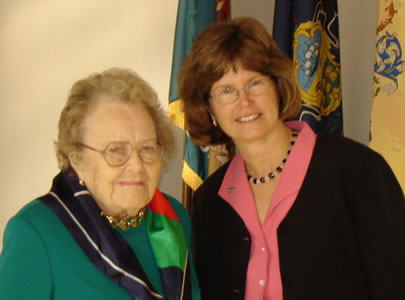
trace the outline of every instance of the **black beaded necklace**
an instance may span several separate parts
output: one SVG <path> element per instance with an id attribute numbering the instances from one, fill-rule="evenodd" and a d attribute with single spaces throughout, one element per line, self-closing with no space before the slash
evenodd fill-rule
<path id="1" fill-rule="evenodd" d="M 298 132 L 293 130 L 292 133 L 289 149 L 288 149 L 286 157 L 282 160 L 281 164 L 275 169 L 276 170 L 271 172 L 266 176 L 253 178 L 251 175 L 247 174 L 248 180 L 248 181 L 253 183 L 254 184 L 260 184 L 265 183 L 275 178 L 277 174 L 281 173 L 283 170 L 285 164 L 291 151 L 293 146 L 294 146 L 296 139 L 298 135 Z"/>

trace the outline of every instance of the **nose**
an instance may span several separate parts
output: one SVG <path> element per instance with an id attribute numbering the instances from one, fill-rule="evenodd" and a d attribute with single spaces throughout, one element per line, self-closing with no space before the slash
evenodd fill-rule
<path id="1" fill-rule="evenodd" d="M 244 106 L 248 106 L 252 100 L 250 97 L 250 96 L 246 90 L 247 89 L 240 89 L 239 92 L 239 99 L 238 99 L 240 104 Z"/>
<path id="2" fill-rule="evenodd" d="M 138 170 L 138 171 L 144 168 L 144 163 L 140 157 L 136 149 L 132 152 L 132 153 L 129 159 L 126 164 L 126 168 L 129 168 L 133 170 Z"/>

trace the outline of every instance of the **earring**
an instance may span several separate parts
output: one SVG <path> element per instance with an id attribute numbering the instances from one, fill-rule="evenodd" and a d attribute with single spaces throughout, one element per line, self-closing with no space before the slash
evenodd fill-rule
<path id="1" fill-rule="evenodd" d="M 85 182 L 81 179 L 79 179 L 79 183 L 81 186 L 85 186 Z"/>
<path id="2" fill-rule="evenodd" d="M 218 125 L 213 115 L 212 114 L 211 112 L 210 115 L 210 116 L 212 120 L 212 123 L 216 128 Z"/>

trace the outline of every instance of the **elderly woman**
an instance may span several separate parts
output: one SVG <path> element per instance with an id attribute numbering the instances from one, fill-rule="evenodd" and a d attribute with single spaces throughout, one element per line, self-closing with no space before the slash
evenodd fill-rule
<path id="1" fill-rule="evenodd" d="M 56 142 L 57 157 L 61 171 L 54 179 L 50 192 L 28 204 L 9 221 L 4 236 L 4 247 L 0 259 L 0 299 L 200 299 L 198 285 L 189 252 L 190 246 L 190 225 L 186 210 L 173 198 L 160 192 L 157 187 L 161 169 L 174 151 L 173 136 L 171 125 L 166 116 L 153 89 L 134 72 L 123 69 L 111 69 L 78 81 L 73 85 L 66 105 L 61 113 L 58 138 Z"/>
<path id="2" fill-rule="evenodd" d="M 192 230 L 194 234 L 195 262 L 203 299 L 290 300 L 297 299 L 326 300 L 405 299 L 405 200 L 398 182 L 382 157 L 368 148 L 347 138 L 316 136 L 309 126 L 299 121 L 286 121 L 296 117 L 301 103 L 294 80 L 291 61 L 282 54 L 262 24 L 251 18 L 240 18 L 227 23 L 210 24 L 194 42 L 191 53 L 183 65 L 180 78 L 180 95 L 184 102 L 187 127 L 192 140 L 202 145 L 235 144 L 238 155 L 208 178 L 196 192 L 192 202 Z"/>

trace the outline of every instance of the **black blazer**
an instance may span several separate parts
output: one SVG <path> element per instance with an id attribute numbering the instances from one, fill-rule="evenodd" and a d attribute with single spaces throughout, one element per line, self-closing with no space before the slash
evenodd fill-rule
<path id="1" fill-rule="evenodd" d="M 405 199 L 400 186 L 390 168 L 381 156 L 365 146 L 346 138 L 338 137 L 318 137 L 306 176 L 295 202 L 278 229 L 279 254 L 284 300 L 361 300 L 365 299 L 394 300 L 405 300 Z M 203 299 L 244 299 L 246 275 L 251 242 L 249 233 L 242 220 L 229 204 L 217 194 L 230 163 L 227 163 L 205 181 L 196 192 L 192 202 L 192 220 L 194 256 Z"/>

